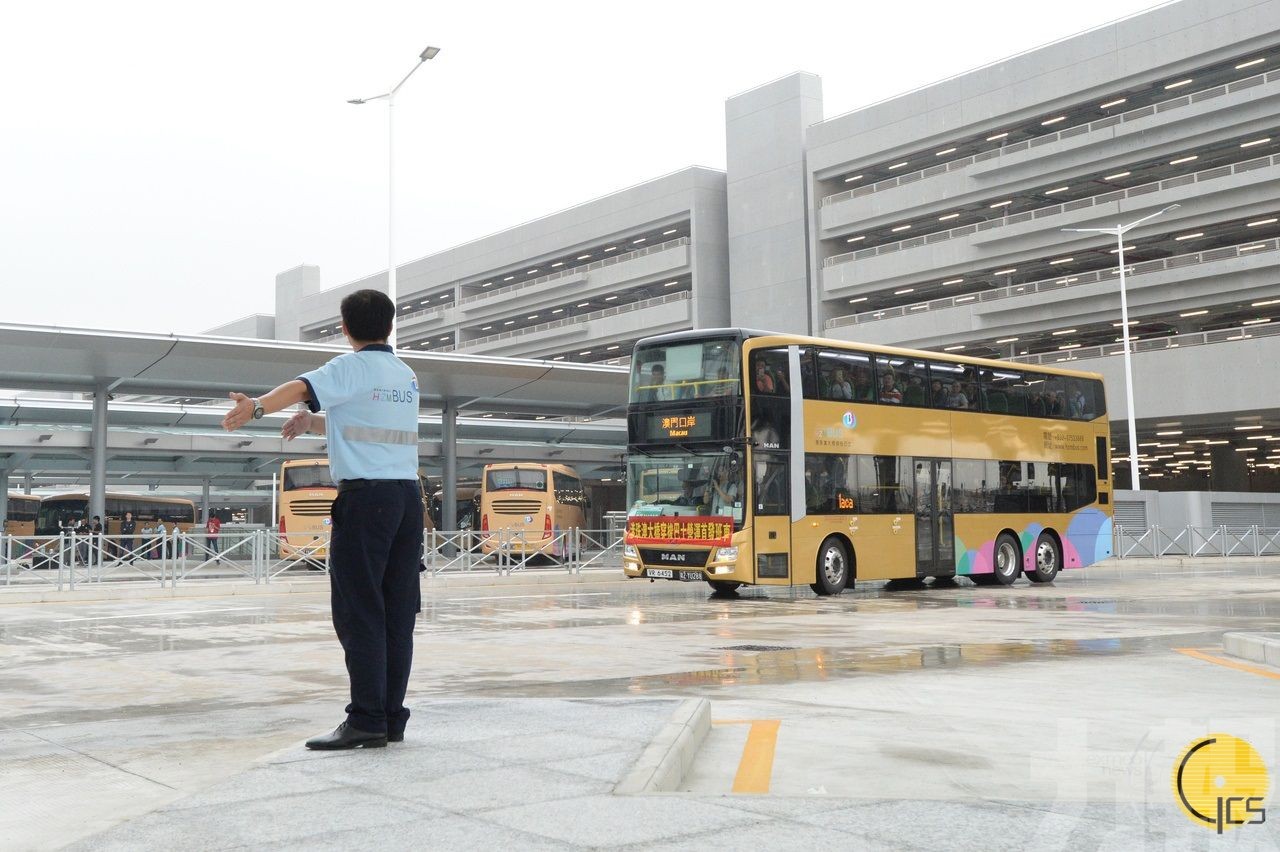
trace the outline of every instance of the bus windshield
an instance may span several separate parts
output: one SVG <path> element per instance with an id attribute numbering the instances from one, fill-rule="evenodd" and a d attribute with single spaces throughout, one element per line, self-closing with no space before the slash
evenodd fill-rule
<path id="1" fill-rule="evenodd" d="M 547 481 L 548 473 L 541 469 L 529 468 L 531 469 L 503 469 L 489 470 L 486 474 L 486 490 L 491 492 L 505 490 L 530 490 L 542 492 L 547 491 Z"/>
<path id="2" fill-rule="evenodd" d="M 36 526 L 37 533 L 44 535 L 56 535 L 62 526 L 70 526 L 80 519 L 85 518 L 87 510 L 87 500 L 64 500 L 46 501 L 42 503 L 39 510 Z"/>
<path id="3" fill-rule="evenodd" d="M 678 342 L 641 348 L 636 351 L 632 364 L 630 391 L 630 402 L 637 403 L 737 395 L 740 391 L 740 370 L 737 340 L 729 339 Z"/>
<path id="4" fill-rule="evenodd" d="M 336 487 L 333 483 L 328 465 L 289 467 L 284 470 L 284 491 L 323 488 L 331 489 Z"/>
<path id="5" fill-rule="evenodd" d="M 736 456 L 719 453 L 705 453 L 674 452 L 668 455 L 631 456 L 628 461 L 627 499 L 628 513 L 631 517 L 688 515 L 693 516 L 719 516 L 732 518 L 736 529 L 741 528 L 745 507 L 743 466 Z"/>

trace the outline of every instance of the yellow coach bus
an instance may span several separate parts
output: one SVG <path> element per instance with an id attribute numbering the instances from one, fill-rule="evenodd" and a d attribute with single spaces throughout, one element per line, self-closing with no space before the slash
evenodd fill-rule
<path id="1" fill-rule="evenodd" d="M 337 488 L 331 477 L 328 459 L 293 459 L 282 462 L 278 488 L 278 529 L 280 540 L 280 553 L 283 558 L 298 558 L 323 563 L 327 556 L 329 534 L 331 530 L 331 509 L 337 494 Z"/>
<path id="2" fill-rule="evenodd" d="M 480 498 L 481 550 L 487 554 L 503 549 L 522 554 L 565 555 L 565 543 L 557 538 L 562 531 L 585 526 L 586 495 L 580 478 L 573 468 L 559 464 L 527 463 L 487 464 L 482 475 Z"/>
<path id="3" fill-rule="evenodd" d="M 859 579 L 900 580 L 965 576 L 980 584 L 1011 584 L 1024 574 L 1033 582 L 1051 582 L 1060 569 L 1081 567 L 1112 555 L 1111 484 L 1105 394 L 1099 375 L 937 353 L 734 329 L 685 332 L 640 340 L 633 353 L 628 415 L 628 521 L 623 570 L 631 577 L 709 582 L 719 592 L 745 585 L 810 585 L 819 595 L 836 595 Z"/>
<path id="4" fill-rule="evenodd" d="M 285 460 L 281 465 L 278 489 L 278 524 L 281 556 L 323 564 L 327 557 L 329 536 L 332 523 L 332 505 L 337 496 L 337 487 L 331 476 L 328 460 L 324 458 Z M 419 485 L 424 504 L 424 530 L 432 528 L 423 478 L 419 474 Z"/>
<path id="5" fill-rule="evenodd" d="M 106 535 L 119 535 L 121 522 L 127 513 L 131 513 L 137 525 L 137 535 L 141 538 L 143 529 L 162 522 L 170 533 L 175 527 L 187 533 L 196 521 L 195 503 L 189 499 L 157 497 L 151 495 L 107 492 L 104 499 L 105 514 L 104 521 Z M 46 497 L 41 500 L 37 518 L 35 533 L 40 536 L 56 536 L 79 520 L 90 522 L 89 495 L 84 493 L 74 493 Z"/>
<path id="6" fill-rule="evenodd" d="M 6 534 L 14 536 L 31 536 L 35 534 L 36 521 L 41 500 L 37 497 L 31 495 L 10 493 L 7 496 L 7 513 L 3 521 L 2 531 Z"/>

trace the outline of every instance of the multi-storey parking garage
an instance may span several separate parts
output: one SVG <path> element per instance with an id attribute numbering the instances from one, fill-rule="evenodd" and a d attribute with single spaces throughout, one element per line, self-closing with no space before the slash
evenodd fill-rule
<path id="1" fill-rule="evenodd" d="M 1127 457 L 1116 241 L 1063 229 L 1118 226 L 1177 205 L 1129 235 L 1124 243 L 1140 450 L 1150 486 L 1169 489 L 1280 490 L 1280 418 L 1280 400 L 1267 370 L 1280 354 L 1280 7 L 1250 0 L 1186 0 L 1074 36 L 890 100 L 827 119 L 818 77 L 796 73 L 731 98 L 726 103 L 727 170 L 690 168 L 400 267 L 401 342 L 408 349 L 590 361 L 624 359 L 635 340 L 649 334 L 729 324 L 1098 370 L 1110 380 L 1115 459 Z M 381 285 L 384 274 L 321 291 L 317 268 L 304 266 L 278 275 L 275 323 L 256 318 L 223 328 L 230 333 L 307 340 L 335 340 L 339 298 L 356 287 Z M 1117 466 L 1119 485 L 1128 483 L 1127 467 Z"/>
<path id="2" fill-rule="evenodd" d="M 637 339 L 646 334 L 727 322 L 724 173 L 694 167 L 464 245 L 402 265 L 398 270 L 398 345 L 408 350 L 520 356 L 579 362 L 607 361 L 626 356 Z M 347 292 L 365 287 L 385 287 L 386 272 L 321 291 L 319 268 L 304 265 L 277 276 L 277 314 L 271 323 L 252 317 L 214 331 L 258 337 L 266 327 L 274 337 L 314 342 L 340 342 L 338 303 Z"/>

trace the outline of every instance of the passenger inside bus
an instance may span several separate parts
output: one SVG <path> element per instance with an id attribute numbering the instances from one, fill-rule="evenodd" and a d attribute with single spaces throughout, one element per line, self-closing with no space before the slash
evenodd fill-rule
<path id="1" fill-rule="evenodd" d="M 881 372 L 881 382 L 879 394 L 879 400 L 881 403 L 894 404 L 901 404 L 903 400 L 902 392 L 895 387 L 895 375 L 891 372 Z"/>
<path id="2" fill-rule="evenodd" d="M 711 510 L 713 515 L 730 516 L 741 516 L 736 510 L 741 508 L 741 496 L 737 479 L 731 475 L 729 463 L 721 463 L 718 468 L 716 475 L 711 484 Z"/>

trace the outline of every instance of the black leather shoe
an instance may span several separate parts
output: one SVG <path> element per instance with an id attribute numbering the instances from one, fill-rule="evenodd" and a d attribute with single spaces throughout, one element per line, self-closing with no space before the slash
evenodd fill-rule
<path id="1" fill-rule="evenodd" d="M 313 738 L 306 742 L 306 748 L 314 750 L 342 750 L 360 748 L 378 748 L 387 746 L 388 736 L 384 733 L 377 733 L 361 731 L 352 727 L 348 723 L 344 722 L 328 734 Z"/>
<path id="2" fill-rule="evenodd" d="M 389 732 L 387 736 L 387 742 L 402 742 L 404 739 L 404 735 L 403 731 L 399 732 Z"/>

